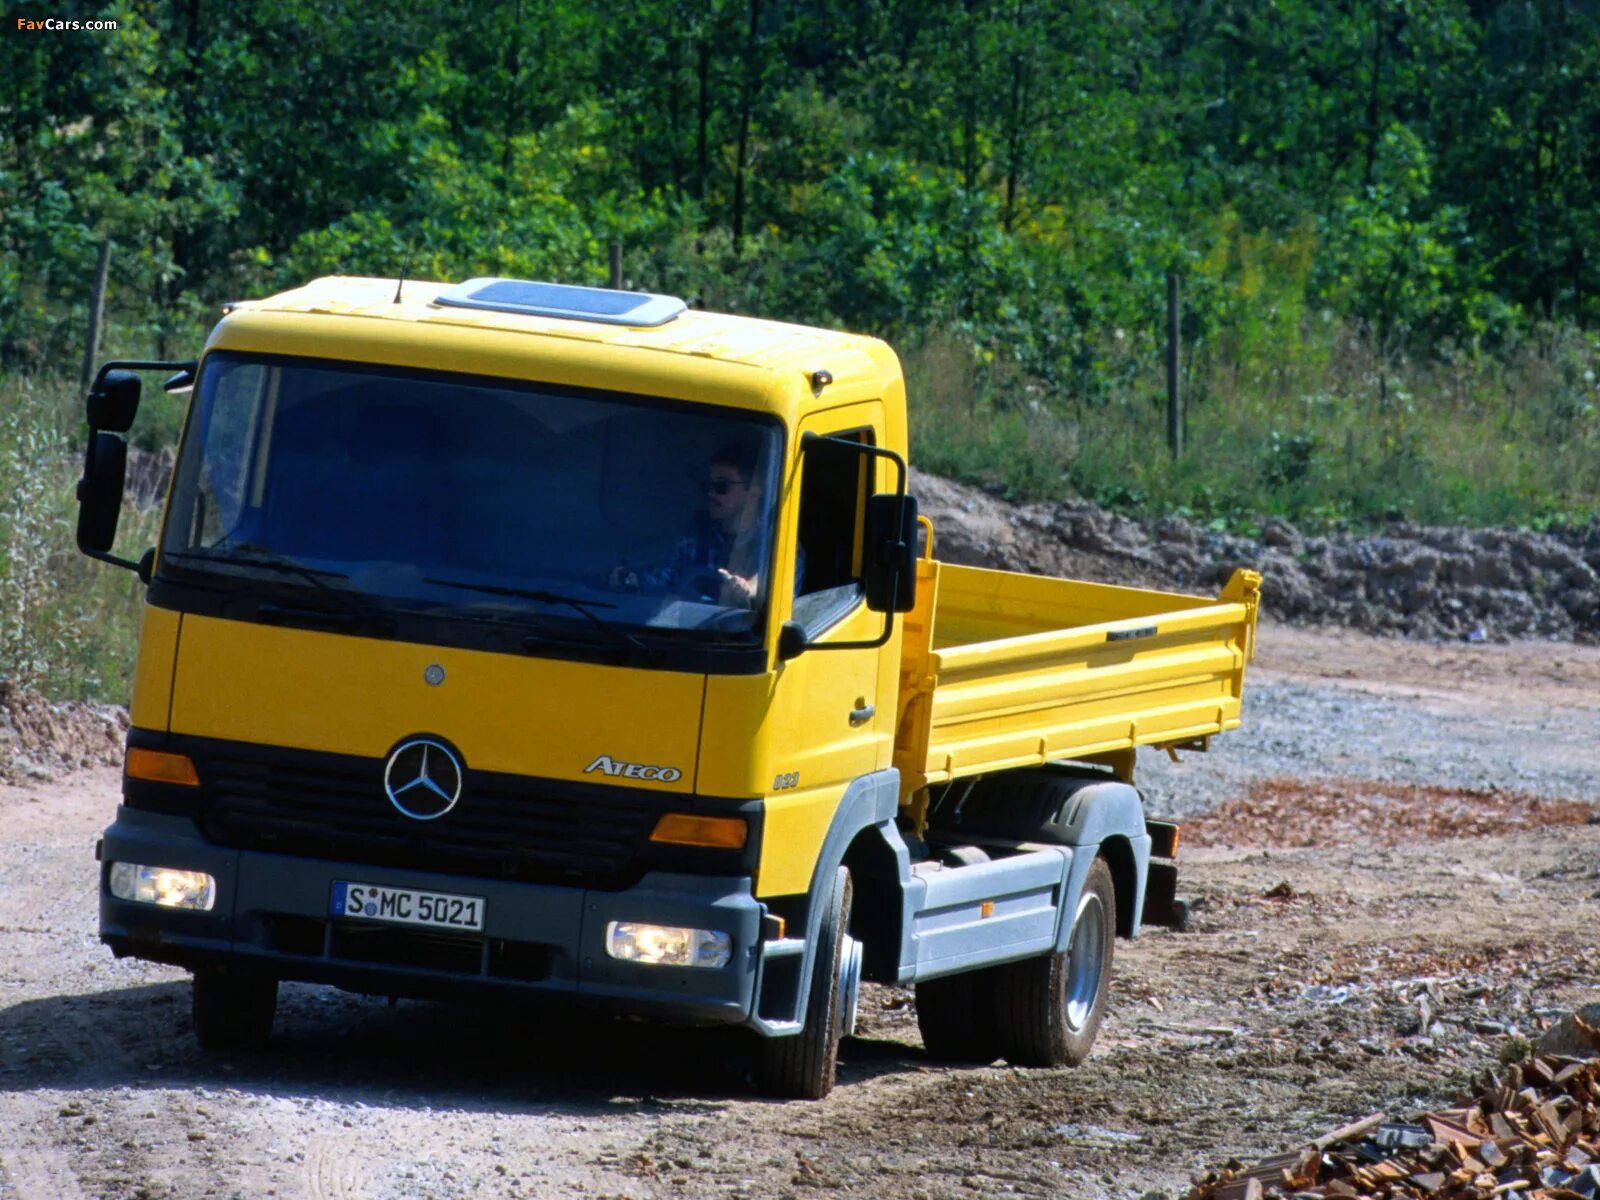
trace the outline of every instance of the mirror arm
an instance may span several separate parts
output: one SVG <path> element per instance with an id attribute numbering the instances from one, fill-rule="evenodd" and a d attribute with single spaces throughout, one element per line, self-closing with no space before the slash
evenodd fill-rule
<path id="1" fill-rule="evenodd" d="M 113 370 L 148 371 L 166 370 L 171 371 L 195 371 L 198 365 L 197 360 L 112 360 L 100 365 L 89 391 L 98 390 L 103 384 L 108 373 Z"/>
<path id="2" fill-rule="evenodd" d="M 832 650 L 876 649 L 886 644 L 892 636 L 894 625 L 894 612 L 884 613 L 885 621 L 881 634 L 875 639 L 841 642 L 806 642 L 802 648 L 805 653 Z"/>
<path id="3" fill-rule="evenodd" d="M 80 548 L 80 552 L 88 557 L 126 569 L 131 570 L 140 575 L 144 582 L 148 583 L 149 579 L 143 561 L 137 562 L 110 553 Z"/>

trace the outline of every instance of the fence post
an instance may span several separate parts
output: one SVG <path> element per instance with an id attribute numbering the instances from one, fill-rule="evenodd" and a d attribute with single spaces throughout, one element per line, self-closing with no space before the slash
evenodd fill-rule
<path id="1" fill-rule="evenodd" d="M 610 289 L 619 290 L 623 287 L 623 272 L 622 245 L 620 241 L 612 241 L 609 248 L 610 260 Z"/>
<path id="2" fill-rule="evenodd" d="M 1177 272 L 1169 271 L 1167 275 L 1167 336 L 1166 359 L 1167 393 L 1167 439 L 1171 456 L 1175 461 L 1181 457 L 1183 450 L 1183 419 L 1180 389 L 1180 372 L 1179 352 L 1181 333 L 1179 278 Z"/>
<path id="3" fill-rule="evenodd" d="M 105 300 L 108 282 L 111 242 L 108 238 L 101 241 L 91 297 L 88 327 L 81 373 L 81 387 L 86 390 L 92 382 L 99 353 L 99 342 L 104 319 Z"/>

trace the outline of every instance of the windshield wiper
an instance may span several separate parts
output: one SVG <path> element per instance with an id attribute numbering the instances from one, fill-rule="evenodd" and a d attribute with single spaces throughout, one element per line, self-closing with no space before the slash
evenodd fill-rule
<path id="1" fill-rule="evenodd" d="M 616 605 L 608 602 L 583 600 L 552 591 L 424 577 L 424 583 L 531 601 L 544 604 L 566 606 L 579 613 L 611 640 L 636 650 L 652 661 L 660 659 L 660 652 L 638 638 L 599 616 L 594 609 L 614 609 Z"/>
<path id="2" fill-rule="evenodd" d="M 283 554 L 245 548 L 247 553 L 231 552 L 217 553 L 213 552 L 165 551 L 161 557 L 182 560 L 259 568 L 280 574 L 296 576 L 307 581 L 357 615 L 363 612 L 348 591 L 334 587 L 326 581 L 331 578 L 348 579 L 348 575 L 340 572 L 311 567 Z"/>

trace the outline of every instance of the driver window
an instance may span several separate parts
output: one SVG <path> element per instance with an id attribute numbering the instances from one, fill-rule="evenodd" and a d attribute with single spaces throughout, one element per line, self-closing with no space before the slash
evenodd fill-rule
<path id="1" fill-rule="evenodd" d="M 826 435 L 834 442 L 813 443 L 803 455 L 799 523 L 799 550 L 796 566 L 799 583 L 793 617 L 813 635 L 851 611 L 862 596 L 861 577 L 863 527 L 871 458 L 834 441 L 873 445 L 871 429 L 858 429 Z"/>

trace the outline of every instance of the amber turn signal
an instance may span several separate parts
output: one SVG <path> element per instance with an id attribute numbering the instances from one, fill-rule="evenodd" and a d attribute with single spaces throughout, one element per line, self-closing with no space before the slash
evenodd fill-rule
<path id="1" fill-rule="evenodd" d="M 745 844 L 748 832 L 746 821 L 741 818 L 698 816 L 688 814 L 668 813 L 661 817 L 650 837 L 653 842 L 679 844 L 728 849 L 741 849 Z"/>
<path id="2" fill-rule="evenodd" d="M 125 772 L 130 778 L 188 786 L 198 786 L 200 782 L 194 764 L 188 756 L 136 747 L 130 747 L 126 755 Z"/>

